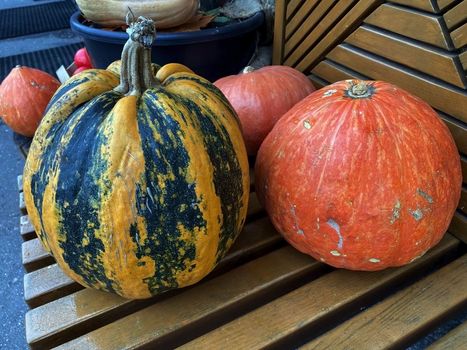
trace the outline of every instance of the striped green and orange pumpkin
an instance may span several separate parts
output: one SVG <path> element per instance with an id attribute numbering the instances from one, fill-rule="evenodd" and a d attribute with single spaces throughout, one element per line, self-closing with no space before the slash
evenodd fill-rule
<path id="1" fill-rule="evenodd" d="M 146 49 L 147 40 L 133 41 L 131 36 L 123 52 L 122 77 L 109 70 L 90 69 L 72 78 L 55 93 L 30 148 L 24 172 L 24 193 L 28 213 L 41 241 L 67 275 L 85 286 L 116 293 L 128 298 L 146 298 L 171 289 L 180 288 L 197 282 L 209 273 L 226 253 L 240 232 L 245 220 L 249 193 L 248 161 L 238 120 L 230 104 L 215 86 L 181 66 L 170 68 L 162 81 L 157 81 L 150 72 L 150 50 Z M 161 73 L 168 71 L 162 67 Z"/>

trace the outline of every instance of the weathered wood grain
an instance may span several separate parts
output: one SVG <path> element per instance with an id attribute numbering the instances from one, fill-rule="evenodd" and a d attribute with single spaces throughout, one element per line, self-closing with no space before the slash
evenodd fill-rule
<path id="1" fill-rule="evenodd" d="M 457 54 L 444 52 L 439 50 L 433 50 L 424 45 L 421 45 L 415 41 L 404 39 L 404 37 L 393 35 L 375 28 L 369 27 L 364 25 L 359 28 L 348 37 L 345 42 L 395 62 L 445 81 L 461 88 L 465 88 L 466 84 L 464 71 L 459 71 L 455 61 Z"/>
<path id="2" fill-rule="evenodd" d="M 460 202 L 459 200 L 458 210 L 459 210 L 465 215 L 467 215 L 467 186 L 466 186 L 462 188 Z M 467 231 L 467 226 L 466 229 Z"/>
<path id="3" fill-rule="evenodd" d="M 467 45 L 467 22 L 460 27 L 451 32 L 452 41 L 453 41 L 455 48 L 459 49 Z"/>
<path id="4" fill-rule="evenodd" d="M 287 40 L 285 43 L 285 56 L 288 56 L 295 47 L 302 42 L 315 26 L 316 27 L 323 19 L 324 14 L 338 2 L 335 0 L 324 0 L 319 2 L 317 6 L 307 15 L 306 19 L 302 24 L 299 29 L 294 32 Z"/>
<path id="5" fill-rule="evenodd" d="M 343 80 L 352 79 L 361 79 L 365 80 L 367 78 L 362 75 L 339 65 L 334 62 L 325 59 L 320 62 L 316 65 L 312 71 L 312 73 L 324 79 L 330 83 L 332 83 Z"/>
<path id="6" fill-rule="evenodd" d="M 448 116 L 443 113 L 439 113 L 442 119 L 449 129 L 456 143 L 458 150 L 462 153 L 467 154 L 467 126 Z"/>
<path id="7" fill-rule="evenodd" d="M 285 32 L 286 10 L 286 0 L 277 0 L 275 4 L 274 30 L 273 43 L 272 64 L 281 64 L 283 60 L 283 56 L 285 40 Z"/>
<path id="8" fill-rule="evenodd" d="M 465 276 L 467 272 L 467 254 L 442 268 L 357 315 L 344 323 L 305 345 L 302 349 L 366 349 L 371 345 L 371 349 L 404 348 L 414 339 L 430 331 L 445 317 L 456 312 L 465 306 L 467 302 L 467 280 Z"/>
<path id="9" fill-rule="evenodd" d="M 455 236 L 459 239 L 465 243 L 467 243 L 467 215 L 463 214 L 459 211 L 455 212 L 455 213 L 448 230 Z"/>
<path id="10" fill-rule="evenodd" d="M 33 271 L 55 263 L 53 257 L 46 251 L 38 238 L 35 238 L 28 241 L 22 242 L 22 263 L 27 273 Z"/>
<path id="11" fill-rule="evenodd" d="M 59 297 L 67 295 L 84 288 L 80 285 L 72 280 L 67 276 L 63 272 L 57 264 L 53 264 L 38 270 L 25 274 L 24 279 L 24 298 L 29 307 L 34 308 L 47 303 Z"/>
<path id="12" fill-rule="evenodd" d="M 369 13 L 380 4 L 383 2 L 381 1 L 360 0 L 350 9 L 346 12 L 345 16 L 336 23 L 326 34 L 312 49 L 301 61 L 291 65 L 287 60 L 284 64 L 294 66 L 299 70 L 303 72 L 307 72 L 325 56 L 335 45 L 339 43 L 360 24 L 367 15 Z"/>
<path id="13" fill-rule="evenodd" d="M 299 253 L 291 247 L 286 247 L 251 262 L 209 281 L 203 282 L 184 292 L 150 306 L 62 345 L 56 349 L 84 349 L 88 350 L 97 349 L 101 350 L 108 349 L 145 347 L 150 348 L 172 348 L 183 343 L 186 339 L 213 328 L 224 322 L 236 317 L 282 294 L 291 290 L 293 285 L 321 269 L 322 265 L 305 255 Z"/>
<path id="14" fill-rule="evenodd" d="M 457 27 L 465 21 L 467 17 L 467 1 L 464 0 L 443 15 L 448 29 L 451 30 Z"/>
<path id="15" fill-rule="evenodd" d="M 443 11 L 447 8 L 451 6 L 456 3 L 457 0 L 433 0 L 437 2 L 437 4 L 441 11 Z"/>
<path id="16" fill-rule="evenodd" d="M 426 11 L 433 13 L 438 13 L 437 8 L 436 8 L 431 0 L 391 0 L 388 2 L 390 2 L 407 6 L 407 7 L 411 7 Z"/>
<path id="17" fill-rule="evenodd" d="M 323 326 L 332 323 L 333 318 L 338 319 L 368 304 L 370 300 L 380 298 L 383 293 L 402 281 L 412 278 L 423 269 L 433 264 L 442 257 L 455 251 L 459 245 L 459 241 L 447 234 L 443 241 L 426 255 L 407 266 L 372 273 L 343 270 L 336 270 L 293 291 L 257 309 L 182 346 L 181 349 L 220 349 L 226 343 L 235 344 L 236 348 L 243 349 L 288 348 L 295 348 L 300 341 L 308 338 Z"/>
<path id="18" fill-rule="evenodd" d="M 289 0 L 291 1 L 278 0 L 280 1 L 276 1 L 276 9 L 279 2 L 282 2 L 287 3 L 286 8 L 286 19 L 287 21 L 283 23 L 284 25 L 288 22 L 289 22 L 292 17 L 299 9 L 303 2 L 302 0 Z"/>
<path id="19" fill-rule="evenodd" d="M 417 40 L 445 49 L 451 49 L 450 41 L 447 39 L 441 23 L 442 16 L 433 15 L 423 12 L 417 11 L 387 3 L 380 6 L 365 19 L 365 23 L 367 23 L 411 38 Z"/>
<path id="20" fill-rule="evenodd" d="M 328 12 L 324 18 L 322 18 L 314 29 L 304 37 L 297 47 L 292 50 L 292 45 L 287 42 L 284 42 L 288 49 L 285 59 L 285 65 L 295 66 L 306 54 L 306 56 L 310 55 L 309 51 L 313 51 L 315 46 L 318 45 L 320 38 L 321 38 L 336 25 L 342 15 L 349 11 L 356 1 L 352 0 L 341 0 Z"/>
<path id="21" fill-rule="evenodd" d="M 460 62 L 463 68 L 463 69 L 467 71 L 467 50 L 463 52 L 459 55 Z"/>
<path id="22" fill-rule="evenodd" d="M 28 343 L 33 347 L 38 348 L 50 346 L 59 340 L 70 339 L 76 336 L 76 330 L 91 329 L 97 324 L 103 325 L 105 320 L 109 319 L 109 313 L 115 319 L 122 317 L 127 314 L 129 307 L 135 311 L 145 305 L 140 302 L 131 302 L 108 293 L 103 293 L 90 289 L 86 289 L 75 293 L 51 300 L 48 303 L 30 310 L 26 316 L 26 331 L 28 338 Z M 209 275 L 207 279 L 220 274 L 235 266 L 242 264 L 269 252 L 285 243 L 275 231 L 268 219 L 264 218 L 255 221 L 246 229 L 227 255 L 219 264 L 215 271 Z M 105 295 L 109 295 L 109 299 L 100 304 L 96 301 L 104 299 Z M 58 289 L 58 285 L 48 286 L 48 290 Z M 59 317 L 56 314 L 57 309 L 61 309 L 62 313 Z M 153 298 L 148 303 L 153 303 L 160 298 Z M 75 306 L 79 304 L 79 310 Z"/>
<path id="23" fill-rule="evenodd" d="M 25 213 L 26 215 L 26 207 L 24 199 L 24 194 L 25 193 L 21 192 L 19 194 L 19 205 L 20 213 L 24 215 Z"/>
<path id="24" fill-rule="evenodd" d="M 301 30 L 303 22 L 308 19 L 309 14 L 311 14 L 314 9 L 320 1 L 318 0 L 309 0 L 304 2 L 300 8 L 300 10 L 296 12 L 294 16 L 289 20 L 285 26 L 285 37 L 287 41 L 294 32 L 300 29 Z"/>
<path id="25" fill-rule="evenodd" d="M 23 177 L 22 175 L 18 175 L 17 178 L 17 183 L 18 191 L 23 191 Z"/>
<path id="26" fill-rule="evenodd" d="M 20 234 L 23 240 L 26 241 L 32 239 L 36 237 L 36 234 L 34 228 L 27 215 L 24 215 L 20 217 Z"/>

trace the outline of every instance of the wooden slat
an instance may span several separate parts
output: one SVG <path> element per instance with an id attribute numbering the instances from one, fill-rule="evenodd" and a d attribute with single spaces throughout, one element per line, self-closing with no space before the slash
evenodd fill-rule
<path id="1" fill-rule="evenodd" d="M 37 237 L 28 241 L 24 242 L 22 246 L 22 262 L 27 272 L 30 272 L 51 264 L 55 262 L 48 252 L 47 253 Z M 247 226 L 251 221 L 257 219 L 263 215 L 266 215 L 257 198 L 256 193 L 252 192 L 250 194 L 246 224 L 246 231 L 251 232 L 252 229 L 258 229 L 254 223 L 251 229 Z M 237 241 L 241 243 L 245 247 L 251 242 L 244 238 L 239 238 Z M 262 220 L 260 223 L 266 227 L 270 228 L 270 225 Z M 238 244 L 236 250 L 232 247 L 231 252 L 238 250 Z M 246 236 L 243 233 L 240 237 Z M 257 237 L 254 234 L 253 237 Z"/>
<path id="2" fill-rule="evenodd" d="M 461 166 L 462 172 L 463 182 L 467 184 L 467 157 L 461 155 Z"/>
<path id="3" fill-rule="evenodd" d="M 319 2 L 319 0 L 309 0 L 302 4 L 299 11 L 286 23 L 285 28 L 285 37 L 287 41 L 293 33 L 298 30 L 302 31 L 302 23 L 306 20 L 308 20 L 308 16 Z"/>
<path id="4" fill-rule="evenodd" d="M 34 228 L 27 215 L 24 215 L 20 217 L 20 234 L 24 241 L 32 239 L 36 237 L 36 234 Z"/>
<path id="5" fill-rule="evenodd" d="M 467 23 L 466 23 L 460 27 L 452 32 L 451 35 L 455 48 L 459 49 L 467 45 Z"/>
<path id="6" fill-rule="evenodd" d="M 51 255 L 46 251 L 38 238 L 33 239 L 22 243 L 22 262 L 23 266 L 27 272 L 30 272 L 44 267 L 52 264 L 55 262 Z"/>
<path id="7" fill-rule="evenodd" d="M 459 210 L 464 214 L 467 215 L 467 186 L 464 186 L 462 189 L 461 193 L 461 197 L 459 202 L 458 209 Z M 467 226 L 466 229 L 467 231 Z"/>
<path id="8" fill-rule="evenodd" d="M 309 338 L 321 326 L 328 325 L 334 318 L 339 319 L 343 318 L 350 310 L 355 311 L 368 304 L 370 300 L 379 299 L 382 292 L 389 290 L 402 281 L 412 278 L 423 269 L 433 265 L 439 259 L 454 252 L 459 245 L 459 241 L 448 234 L 443 241 L 423 257 L 404 267 L 389 269 L 373 273 L 350 271 L 341 269 L 328 274 L 297 289 L 284 296 L 253 311 L 184 345 L 180 349 L 221 349 L 227 338 L 235 342 L 235 348 L 244 349 L 282 348 L 287 349 L 296 348 L 296 343 L 301 339 Z"/>
<path id="9" fill-rule="evenodd" d="M 67 276 L 63 272 L 58 266 L 57 264 L 53 264 L 38 270 L 25 274 L 24 279 L 24 298 L 27 304 L 32 308 L 42 305 L 59 297 L 70 294 L 84 287 L 73 281 Z"/>
<path id="10" fill-rule="evenodd" d="M 77 330 L 90 329 L 97 324 L 102 325 L 104 321 L 111 317 L 115 319 L 124 315 L 128 308 L 135 308 L 140 303 L 131 303 L 121 298 L 113 296 L 101 304 L 95 302 L 95 299 L 99 300 L 103 298 L 100 292 L 89 289 L 85 289 L 75 293 L 51 300 L 46 304 L 28 311 L 26 315 L 26 329 L 30 345 L 38 346 L 52 345 L 58 339 L 72 339 L 76 334 Z M 210 274 L 207 279 L 220 274 L 233 266 L 238 266 L 285 244 L 281 237 L 275 232 L 271 223 L 266 217 L 252 222 L 242 234 L 227 255 L 219 264 L 215 271 Z M 56 309 L 62 310 L 61 316 L 57 316 Z M 55 290 L 58 286 L 52 285 L 48 290 Z M 78 310 L 75 305 L 82 305 Z"/>
<path id="11" fill-rule="evenodd" d="M 319 39 L 328 31 L 332 30 L 335 24 L 342 15 L 348 11 L 355 2 L 355 0 L 340 0 L 318 24 L 316 28 L 308 34 L 296 48 L 292 51 L 290 44 L 286 43 L 286 47 L 288 48 L 287 55 L 285 62 L 286 65 L 295 66 L 304 55 L 309 51 L 314 49 L 315 46 L 319 43 Z"/>
<path id="12" fill-rule="evenodd" d="M 21 192 L 19 194 L 19 208 L 22 215 L 26 214 L 26 206 L 24 200 L 24 194 L 25 193 Z"/>
<path id="13" fill-rule="evenodd" d="M 447 26 L 450 30 L 458 26 L 463 23 L 466 19 L 467 15 L 467 1 L 464 0 L 453 8 L 444 14 L 444 18 Z"/>
<path id="14" fill-rule="evenodd" d="M 62 343 L 99 327 L 128 314 L 129 310 L 137 311 L 140 304 L 144 304 L 144 302 L 125 299 L 114 294 L 88 289 L 84 289 L 72 294 L 50 302 L 44 305 L 28 311 L 25 318 L 26 339 L 31 349 L 49 349 Z"/>
<path id="15" fill-rule="evenodd" d="M 461 153 L 467 154 L 467 127 L 463 124 L 456 121 L 448 117 L 442 113 L 439 114 L 441 118 L 448 127 L 456 143 L 457 147 Z"/>
<path id="16" fill-rule="evenodd" d="M 243 263 L 272 250 L 283 244 L 283 239 L 274 229 L 268 218 L 262 218 L 247 224 L 241 234 L 228 253 L 220 263 L 213 273 L 231 268 L 232 266 Z M 25 275 L 24 280 L 24 293 L 26 302 L 32 307 L 36 307 L 42 305 L 55 299 L 69 294 L 69 291 L 79 290 L 80 286 L 71 279 L 65 276 L 60 268 L 54 264 L 32 272 Z"/>
<path id="17" fill-rule="evenodd" d="M 298 253 L 293 247 L 288 246 L 249 263 L 209 281 L 199 284 L 183 293 L 179 294 L 118 320 L 76 339 L 64 344 L 56 349 L 84 349 L 88 350 L 97 349 L 101 350 L 108 349 L 145 347 L 150 348 L 172 348 L 182 343 L 201 332 L 214 328 L 221 323 L 236 317 L 245 312 L 293 289 L 293 285 L 307 276 L 316 274 L 323 266 L 305 255 Z"/>
<path id="18" fill-rule="evenodd" d="M 349 70 L 329 60 L 325 59 L 319 63 L 313 70 L 313 73 L 331 83 L 343 80 L 352 79 L 366 79 L 358 73 Z"/>
<path id="19" fill-rule="evenodd" d="M 435 77 L 462 88 L 466 87 L 464 73 L 459 70 L 455 62 L 456 54 L 445 53 L 438 50 L 431 50 L 426 47 L 421 45 L 416 42 L 402 39 L 400 36 L 396 36 L 368 26 L 361 26 L 346 39 L 345 42 L 390 60 Z"/>
<path id="20" fill-rule="evenodd" d="M 467 254 L 439 270 L 393 295 L 347 321 L 304 346 L 303 349 L 365 349 L 371 343 L 371 349 L 404 348 L 417 336 L 421 335 L 437 326 L 439 321 L 465 307 L 467 300 L 467 278 Z"/>
<path id="21" fill-rule="evenodd" d="M 459 55 L 459 58 L 462 66 L 464 70 L 467 70 L 467 50 L 463 52 Z"/>
<path id="22" fill-rule="evenodd" d="M 287 23 L 291 18 L 299 8 L 300 5 L 302 5 L 302 0 L 290 0 L 287 5 L 286 10 L 286 15 Z M 285 26 L 286 25 L 286 21 L 282 24 Z M 276 9 L 277 7 L 277 0 L 276 2 Z"/>
<path id="23" fill-rule="evenodd" d="M 250 221 L 252 216 L 255 216 L 263 212 L 263 209 L 259 201 L 255 192 L 250 192 L 250 195 L 248 205 L 246 222 Z"/>
<path id="24" fill-rule="evenodd" d="M 390 0 L 390 2 L 399 4 L 415 8 L 433 13 L 437 13 L 438 12 L 433 3 L 431 0 Z"/>
<path id="25" fill-rule="evenodd" d="M 65 340 L 72 339 L 76 334 L 77 330 L 90 329 L 97 325 L 101 326 L 105 320 L 109 319 L 110 315 L 115 319 L 124 315 L 128 308 L 134 308 L 141 305 L 140 303 L 130 302 L 118 297 L 112 297 L 101 305 L 95 302 L 95 299 L 102 299 L 100 292 L 89 289 L 85 289 L 76 293 L 51 301 L 46 304 L 31 310 L 26 315 L 26 328 L 29 344 L 39 347 L 52 344 L 58 339 Z M 252 222 L 237 240 L 229 253 L 219 264 L 215 271 L 207 277 L 210 278 L 219 274 L 232 266 L 239 265 L 268 252 L 284 243 L 282 239 L 276 232 L 267 218 L 263 218 Z M 55 315 L 57 308 L 63 311 L 60 316 Z M 77 303 L 80 307 L 78 313 L 76 307 Z"/>
<path id="26" fill-rule="evenodd" d="M 285 29 L 286 7 L 286 0 L 276 0 L 275 3 L 274 33 L 273 40 L 273 46 L 272 63 L 277 65 L 282 63 L 284 49 L 285 37 Z"/>
<path id="27" fill-rule="evenodd" d="M 449 332 L 441 338 L 429 346 L 426 350 L 454 350 L 467 349 L 467 322 L 465 322 L 458 326 Z"/>
<path id="28" fill-rule="evenodd" d="M 286 61 L 285 64 L 293 66 L 303 72 L 307 72 L 329 51 L 338 43 L 340 42 L 359 25 L 365 16 L 371 11 L 383 1 L 359 0 L 352 8 L 347 11 L 345 16 L 337 23 L 332 28 L 312 49 L 300 62 L 296 62 L 292 64 Z"/>
<path id="29" fill-rule="evenodd" d="M 366 23 L 418 40 L 445 49 L 451 49 L 451 46 L 443 30 L 441 22 L 442 17 L 433 15 L 386 3 L 382 5 L 368 16 L 365 20 Z"/>
<path id="30" fill-rule="evenodd" d="M 22 175 L 18 175 L 17 178 L 17 183 L 18 191 L 22 191 L 23 189 L 23 177 Z"/>
<path id="31" fill-rule="evenodd" d="M 316 89 L 320 89 L 328 85 L 329 85 L 329 83 L 321 78 L 313 74 L 309 74 L 308 77 L 312 82 Z"/>
<path id="32" fill-rule="evenodd" d="M 467 243 L 467 216 L 458 211 L 456 211 L 449 227 L 448 231 L 465 243 Z"/>
<path id="33" fill-rule="evenodd" d="M 307 17 L 305 22 L 301 25 L 299 30 L 295 31 L 287 40 L 285 44 L 285 56 L 288 56 L 293 49 L 299 44 L 303 41 L 310 32 L 322 19 L 324 14 L 332 8 L 337 2 L 336 0 L 323 0 L 319 2 L 319 3 Z"/>
<path id="34" fill-rule="evenodd" d="M 458 0 L 436 0 L 439 8 L 440 8 L 441 11 L 443 11 L 448 7 L 455 3 Z"/>
<path id="35" fill-rule="evenodd" d="M 388 61 L 380 59 L 356 49 L 346 44 L 343 44 L 338 46 L 328 54 L 328 58 L 376 80 L 384 80 L 391 82 L 429 102 L 434 107 L 467 123 L 467 111 L 465 104 L 467 94 L 464 90 L 458 89 L 450 86 L 446 86 L 434 80 L 430 80 L 424 76 L 420 76 L 408 69 L 395 65 Z"/>

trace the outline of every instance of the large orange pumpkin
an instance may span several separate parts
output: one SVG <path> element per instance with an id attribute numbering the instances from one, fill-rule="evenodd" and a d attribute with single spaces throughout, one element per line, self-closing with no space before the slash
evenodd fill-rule
<path id="1" fill-rule="evenodd" d="M 274 65 L 261 68 L 256 70 L 251 67 L 246 67 L 240 74 L 228 76 L 217 80 L 214 84 L 222 91 L 234 108 L 240 118 L 243 129 L 243 135 L 247 149 L 248 155 L 256 155 L 259 147 L 266 136 L 280 117 L 294 105 L 315 89 L 311 82 L 304 74 L 293 68 L 285 66 Z"/>
<path id="2" fill-rule="evenodd" d="M 41 120 L 46 107 L 52 96 L 60 85 L 59 81 L 47 73 L 37 69 L 23 66 L 17 66 L 11 70 L 0 86 L 0 115 L 6 124 L 17 133 L 30 137 L 33 136 Z"/>
<path id="3" fill-rule="evenodd" d="M 448 129 L 429 105 L 420 99 L 393 85 L 379 81 L 374 82 L 349 80 L 335 83 L 311 94 L 282 117 L 264 141 L 258 153 L 255 170 L 256 190 L 274 225 L 295 248 L 333 266 L 359 270 L 375 270 L 406 264 L 419 257 L 440 240 L 448 227 L 459 200 L 462 180 L 459 154 Z"/>

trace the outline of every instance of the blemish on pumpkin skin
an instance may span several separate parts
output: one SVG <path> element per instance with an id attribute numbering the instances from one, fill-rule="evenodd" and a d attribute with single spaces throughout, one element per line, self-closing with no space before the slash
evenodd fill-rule
<path id="1" fill-rule="evenodd" d="M 337 92 L 337 90 L 335 89 L 330 89 L 332 90 L 327 90 L 327 91 L 323 93 L 323 97 L 326 97 L 331 96 Z"/>
<path id="2" fill-rule="evenodd" d="M 401 206 L 402 208 L 401 204 L 399 200 L 397 200 L 393 208 L 390 223 L 393 224 L 400 218 Z"/>
<path id="3" fill-rule="evenodd" d="M 412 211 L 414 210 L 409 210 L 410 214 L 413 216 L 416 221 L 420 221 L 423 217 L 423 212 L 419 209 L 415 209 L 417 210 Z"/>
<path id="4" fill-rule="evenodd" d="M 338 251 L 334 250 L 330 251 L 330 254 L 334 256 L 341 256 L 341 255 Z"/>
<path id="5" fill-rule="evenodd" d="M 370 258 L 368 261 L 372 263 L 377 263 L 381 262 L 381 260 L 377 258 Z"/>
<path id="6" fill-rule="evenodd" d="M 312 128 L 312 124 L 307 120 L 306 119 L 303 123 L 305 129 L 309 129 L 308 130 Z"/>
<path id="7" fill-rule="evenodd" d="M 339 239 L 338 242 L 337 247 L 338 249 L 342 249 L 343 245 L 343 237 L 340 231 L 340 227 L 339 224 L 333 219 L 331 218 L 327 220 L 327 224 L 337 233 Z"/>
<path id="8" fill-rule="evenodd" d="M 304 235 L 304 231 L 300 228 L 298 224 L 298 220 L 296 216 L 295 205 L 292 205 L 290 211 L 294 219 L 294 224 L 296 231 L 296 233 L 300 235 Z"/>
<path id="9" fill-rule="evenodd" d="M 422 190 L 423 189 L 418 188 L 416 192 L 417 192 L 417 194 L 424 198 L 428 203 L 433 204 L 433 199 L 429 194 Z"/>

